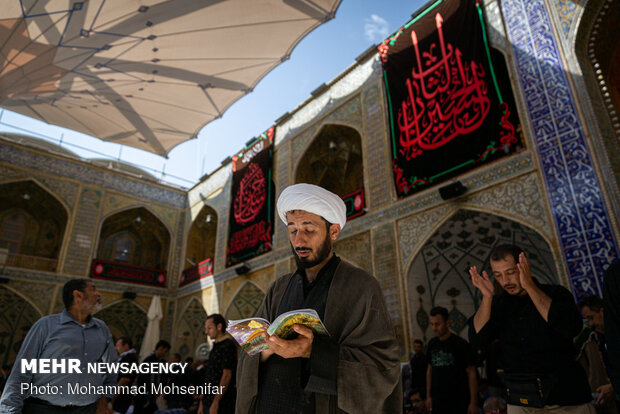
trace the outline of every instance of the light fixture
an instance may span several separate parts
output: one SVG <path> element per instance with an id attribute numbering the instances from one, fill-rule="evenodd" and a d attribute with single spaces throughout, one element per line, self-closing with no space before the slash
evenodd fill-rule
<path id="1" fill-rule="evenodd" d="M 467 187 L 466 187 L 459 181 L 454 182 L 443 187 L 439 188 L 439 192 L 440 196 L 443 200 L 446 200 L 457 197 L 463 194 L 467 191 Z"/>
<path id="2" fill-rule="evenodd" d="M 205 218 L 205 222 L 207 223 L 211 223 L 213 219 L 211 214 L 207 214 Z"/>
<path id="3" fill-rule="evenodd" d="M 244 263 L 240 266 L 235 268 L 235 273 L 236 271 L 237 275 L 242 275 L 246 274 L 251 270 L 250 266 L 246 263 Z"/>
<path id="4" fill-rule="evenodd" d="M 31 198 L 30 194 L 26 193 L 24 193 L 22 197 L 25 200 L 30 200 Z"/>
<path id="5" fill-rule="evenodd" d="M 139 215 L 138 217 L 136 217 L 135 221 L 139 224 L 141 223 L 142 219 Z"/>

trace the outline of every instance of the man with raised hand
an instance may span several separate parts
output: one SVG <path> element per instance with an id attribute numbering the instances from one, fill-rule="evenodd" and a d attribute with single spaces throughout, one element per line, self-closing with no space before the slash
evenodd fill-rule
<path id="1" fill-rule="evenodd" d="M 5 390 L 0 401 L 0 413 L 47 414 L 107 414 L 107 399 L 114 395 L 100 395 L 90 392 L 72 392 L 68 387 L 85 386 L 99 387 L 117 385 L 116 374 L 112 373 L 101 374 L 87 371 L 87 363 L 106 362 L 116 362 L 118 358 L 111 334 L 104 322 L 91 316 L 101 308 L 101 296 L 92 281 L 85 279 L 73 279 L 64 284 L 62 295 L 65 308 L 61 313 L 43 317 L 34 324 L 24 340 L 17 356 L 15 366 L 7 382 Z M 64 361 L 65 369 L 47 369 L 40 363 L 44 360 L 54 360 L 59 364 Z M 35 369 L 23 369 L 22 360 L 36 363 Z M 70 360 L 79 360 L 79 370 L 69 369 Z"/>
<path id="2" fill-rule="evenodd" d="M 238 389 L 236 414 L 259 413 L 366 413 L 373 414 L 402 412 L 402 401 L 399 348 L 381 289 L 376 279 L 366 271 L 353 266 L 335 255 L 334 244 L 346 222 L 346 206 L 339 196 L 318 186 L 307 184 L 296 184 L 283 190 L 277 202 L 277 211 L 280 218 L 287 226 L 290 244 L 297 264 L 297 270 L 276 280 L 270 287 L 256 315 L 272 321 L 279 315 L 288 311 L 307 308 L 315 309 L 329 332 L 330 337 L 314 336 L 312 330 L 300 325 L 294 325 L 299 337 L 291 340 L 265 336 L 270 347 L 254 357 L 242 352 L 237 373 Z"/>
<path id="3" fill-rule="evenodd" d="M 473 284 L 482 293 L 482 301 L 476 313 L 469 321 L 470 342 L 474 348 L 482 348 L 498 338 L 500 364 L 504 370 L 504 379 L 508 403 L 508 414 L 525 414 L 548 413 L 551 409 L 553 413 L 594 414 L 594 408 L 590 402 L 592 398 L 584 370 L 575 359 L 576 353 L 572 340 L 582 330 L 582 320 L 571 293 L 563 286 L 540 284 L 531 276 L 529 263 L 522 249 L 514 245 L 500 245 L 493 250 L 490 256 L 490 265 L 494 279 L 502 290 L 496 296 L 494 284 L 485 270 L 480 275 L 475 265 L 469 269 Z"/>

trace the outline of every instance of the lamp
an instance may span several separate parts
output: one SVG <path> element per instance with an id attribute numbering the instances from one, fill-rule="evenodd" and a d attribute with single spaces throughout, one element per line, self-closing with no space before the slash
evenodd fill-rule
<path id="1" fill-rule="evenodd" d="M 439 192 L 440 196 L 443 200 L 446 200 L 457 197 L 465 193 L 468 189 L 459 181 L 450 184 L 443 187 L 439 188 Z"/>
<path id="2" fill-rule="evenodd" d="M 235 273 L 236 271 L 237 275 L 242 275 L 246 274 L 251 270 L 248 264 L 247 263 L 243 263 L 242 265 L 235 268 Z"/>

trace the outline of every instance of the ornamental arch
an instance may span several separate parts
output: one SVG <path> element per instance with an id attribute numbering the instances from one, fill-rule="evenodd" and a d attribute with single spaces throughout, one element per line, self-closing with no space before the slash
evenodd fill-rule
<path id="1" fill-rule="evenodd" d="M 8 288 L 0 286 L 0 364 L 5 364 L 14 363 L 15 359 L 25 337 L 31 327 L 42 315 L 38 310 L 19 294 Z"/>
<path id="2" fill-rule="evenodd" d="M 97 259 L 116 263 L 127 264 L 146 268 L 163 269 L 167 268 L 170 245 L 170 233 L 161 220 L 143 206 L 122 211 L 108 216 L 104 221 L 101 228 L 97 253 Z"/>
<path id="3" fill-rule="evenodd" d="M 202 352 L 202 348 L 208 347 L 206 334 L 204 332 L 204 326 L 207 316 L 207 314 L 200 300 L 196 298 L 192 298 L 183 311 L 175 329 L 177 335 L 176 340 L 176 346 L 177 350 L 182 356 L 184 360 L 187 357 L 198 358 Z"/>
<path id="4" fill-rule="evenodd" d="M 357 130 L 348 126 L 336 124 L 327 124 L 320 130 L 306 150 L 300 160 L 296 170 L 295 183 L 308 183 L 318 185 L 344 197 L 364 188 L 363 160 L 361 136 Z"/>
<path id="5" fill-rule="evenodd" d="M 55 271 L 60 253 L 67 224 L 68 214 L 66 206 L 39 184 L 32 180 L 5 183 L 0 185 L 0 248 L 8 249 L 7 265 L 46 271 Z"/>
<path id="6" fill-rule="evenodd" d="M 617 1 L 599 0 L 591 0 L 585 3 L 578 27 L 570 39 L 575 46 L 575 53 L 585 84 L 585 95 L 589 102 L 584 102 L 584 106 L 592 106 L 592 121 L 589 127 L 595 129 L 592 134 L 600 136 L 605 152 L 602 164 L 607 164 L 607 159 L 615 177 L 615 183 L 606 182 L 607 187 L 617 194 L 620 187 L 620 33 L 617 29 L 617 17 L 620 13 L 620 5 Z M 620 208 L 616 200 L 616 209 Z"/>
<path id="7" fill-rule="evenodd" d="M 215 256 L 216 241 L 218 220 L 218 216 L 215 210 L 208 205 L 204 205 L 193 222 L 190 229 L 187 244 L 187 249 L 183 268 L 192 267 L 209 258 L 213 260 Z"/>
<path id="8" fill-rule="evenodd" d="M 104 321 L 110 330 L 115 341 L 122 337 L 126 337 L 132 339 L 133 347 L 139 352 L 141 344 L 148 322 L 147 315 L 144 309 L 134 302 L 130 300 L 125 299 L 109 305 L 97 312 L 94 316 Z"/>
<path id="9" fill-rule="evenodd" d="M 236 320 L 248 318 L 255 316 L 257 311 L 265 296 L 265 293 L 254 283 L 250 281 L 246 281 L 240 288 L 229 305 L 225 313 L 225 318 L 228 320 Z"/>
<path id="10" fill-rule="evenodd" d="M 408 270 L 406 282 L 407 286 L 407 301 L 411 324 L 411 332 L 413 339 L 429 340 L 433 334 L 429 331 L 429 310 L 435 306 L 443 306 L 449 310 L 451 322 L 450 327 L 452 331 L 462 336 L 467 337 L 466 321 L 473 314 L 480 299 L 480 294 L 472 284 L 467 269 L 473 265 L 488 271 L 488 260 L 493 247 L 502 244 L 515 244 L 523 248 L 530 262 L 533 276 L 542 283 L 551 283 L 558 284 L 559 280 L 551 247 L 542 235 L 528 226 L 498 215 L 482 212 L 462 209 L 455 212 L 431 235 L 414 258 Z"/>

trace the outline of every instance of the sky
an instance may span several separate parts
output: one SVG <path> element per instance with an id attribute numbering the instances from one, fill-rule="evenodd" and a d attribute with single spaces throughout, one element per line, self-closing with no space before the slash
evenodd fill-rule
<path id="1" fill-rule="evenodd" d="M 106 142 L 77 132 L 54 126 L 5 110 L 0 111 L 0 131 L 37 136 L 58 143 L 83 158 L 107 158 L 127 162 L 142 168 L 163 181 L 186 188 L 192 187 L 205 174 L 215 171 L 224 159 L 242 149 L 247 141 L 271 127 L 280 116 L 296 107 L 310 97 L 310 93 L 323 83 L 327 83 L 351 65 L 360 54 L 374 44 L 378 44 L 408 21 L 413 13 L 428 2 L 423 0 L 342 0 L 334 19 L 318 27 L 303 39 L 292 52 L 290 59 L 277 67 L 261 80 L 252 92 L 233 104 L 220 119 L 207 124 L 200 132 L 197 139 L 189 140 L 173 149 L 166 158 L 130 147 Z"/>

